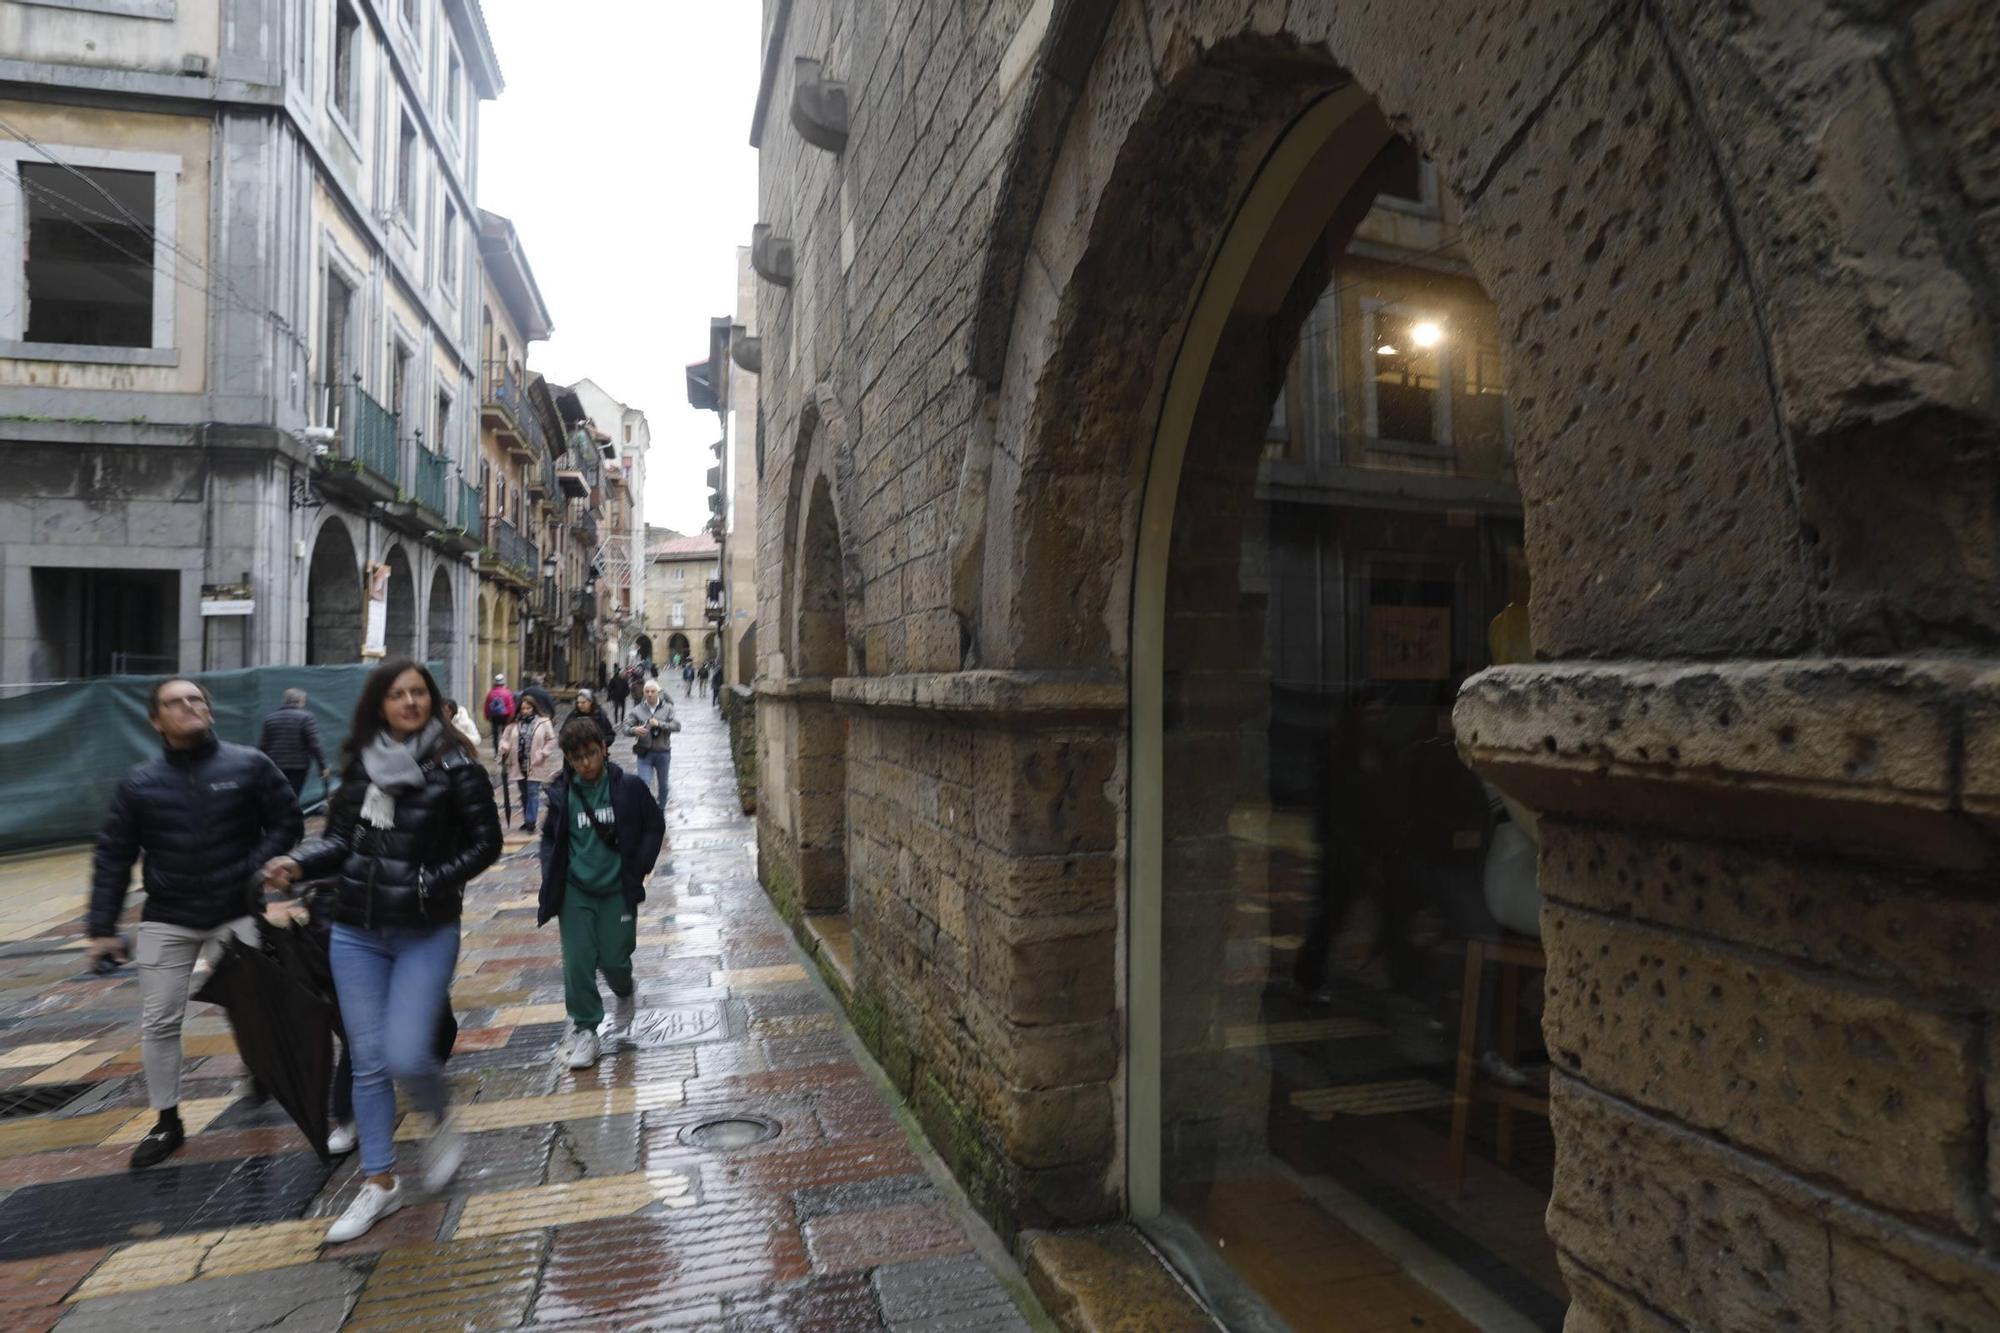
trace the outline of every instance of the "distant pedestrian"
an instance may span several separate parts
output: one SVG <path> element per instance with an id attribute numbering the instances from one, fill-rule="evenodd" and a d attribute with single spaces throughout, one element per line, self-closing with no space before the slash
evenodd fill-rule
<path id="1" fill-rule="evenodd" d="M 663 812 L 668 799 L 672 733 L 681 730 L 681 724 L 674 718 L 674 710 L 657 680 L 647 680 L 643 688 L 641 701 L 634 705 L 624 729 L 633 737 L 635 763 L 642 782 L 649 773 L 655 783 L 658 805 Z"/>
<path id="2" fill-rule="evenodd" d="M 636 944 L 636 915 L 664 839 L 664 821 L 643 781 L 608 762 L 606 747 L 587 719 L 571 719 L 560 736 L 566 767 L 551 787 L 549 808 L 543 822 L 539 853 L 542 870 L 537 925 L 559 919 L 566 1009 L 573 1030 L 563 1059 L 573 1070 L 595 1065 L 601 1050 L 598 1030 L 606 1015 L 596 979 L 601 971 L 613 994 L 612 1024 L 604 1043 L 614 1047 L 630 1036 L 636 1008 L 631 960 Z"/>
<path id="3" fill-rule="evenodd" d="M 695 674 L 695 669 L 691 660 L 683 663 L 681 672 L 684 688 L 684 697 L 692 697 Z"/>
<path id="4" fill-rule="evenodd" d="M 699 666 L 696 673 L 698 689 L 702 698 L 706 699 L 708 695 L 708 688 L 710 676 L 710 663 L 705 660 Z"/>
<path id="5" fill-rule="evenodd" d="M 608 752 L 616 733 L 610 720 L 590 689 L 582 688 L 577 691 L 574 706 L 564 725 L 566 730 L 568 722 L 582 718 L 591 722 L 599 731 L 601 739 Z"/>
<path id="6" fill-rule="evenodd" d="M 319 738 L 316 720 L 307 707 L 307 694 L 302 689 L 292 688 L 284 692 L 280 708 L 264 719 L 257 748 L 269 757 L 290 784 L 295 796 L 299 794 L 310 775 L 316 771 L 324 782 L 329 773 Z"/>
<path id="7" fill-rule="evenodd" d="M 631 689 L 626 673 L 621 670 L 612 676 L 606 690 L 606 694 L 614 723 L 622 723 Z"/>
<path id="8" fill-rule="evenodd" d="M 447 1185 L 464 1159 L 465 1139 L 446 1114 L 446 1092 L 436 1048 L 459 952 L 459 922 L 465 885 L 494 862 L 502 849 L 499 818 L 487 772 L 441 717 L 443 697 L 426 667 L 405 657 L 385 662 L 367 678 L 351 724 L 342 786 L 332 802 L 325 835 L 264 864 L 266 887 L 283 888 L 298 880 L 336 876 L 330 956 L 342 1021 L 352 1051 L 355 1111 L 362 1153 L 360 1190 L 326 1235 L 329 1244 L 353 1240 L 403 1205 L 407 1194 L 396 1176 L 397 1083 L 402 1083 L 416 1109 L 429 1114 L 436 1128 L 424 1152 L 423 1187 L 433 1193 Z"/>
<path id="9" fill-rule="evenodd" d="M 477 726 L 467 711 L 460 706 L 456 700 L 447 698 L 444 702 L 444 715 L 454 731 L 466 739 L 476 754 L 482 741 Z"/>
<path id="10" fill-rule="evenodd" d="M 120 783 L 96 842 L 86 944 L 91 959 L 125 955 L 117 929 L 134 862 L 141 859 L 145 904 L 135 943 L 142 1005 L 141 1049 L 148 1099 L 157 1119 L 130 1156 L 133 1169 L 154 1166 L 183 1145 L 186 1136 L 178 1111 L 183 1052 L 181 1036 L 192 972 L 199 960 L 219 958 L 223 940 L 230 935 L 256 943 L 255 915 L 263 904 L 254 869 L 298 841 L 304 826 L 296 794 L 274 761 L 256 749 L 221 742 L 215 737 L 208 694 L 197 682 L 172 676 L 155 684 L 148 701 L 149 720 L 163 742 L 162 755 L 133 766 Z"/>
<path id="11" fill-rule="evenodd" d="M 533 832 L 536 828 L 540 794 L 544 784 L 556 777 L 560 763 L 556 728 L 552 719 L 543 714 L 536 694 L 525 692 L 520 699 L 515 722 L 506 730 L 501 747 L 502 781 L 514 780 L 520 783 L 522 814 L 521 831 Z"/>
<path id="12" fill-rule="evenodd" d="M 496 757 L 500 754 L 502 733 L 514 717 L 517 705 L 514 693 L 508 688 L 504 674 L 494 674 L 492 685 L 485 697 L 482 707 L 482 713 L 489 723 Z M 528 684 L 532 687 L 532 677 Z"/>

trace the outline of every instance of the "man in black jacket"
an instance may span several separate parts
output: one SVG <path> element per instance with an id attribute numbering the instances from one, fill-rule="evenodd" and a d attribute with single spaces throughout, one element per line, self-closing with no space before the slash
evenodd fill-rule
<path id="1" fill-rule="evenodd" d="M 116 931 L 134 862 L 143 855 L 144 909 L 135 944 L 142 999 L 142 1055 L 151 1106 L 159 1118 L 131 1155 L 134 1169 L 156 1165 L 185 1142 L 178 1107 L 183 1054 L 181 1034 L 191 975 L 199 958 L 230 934 L 255 942 L 255 916 L 263 899 L 257 878 L 266 861 L 298 843 L 304 828 L 297 797 L 275 764 L 261 751 L 216 740 L 207 693 L 193 680 L 172 676 L 154 685 L 149 701 L 149 720 L 164 742 L 161 756 L 134 766 L 121 782 L 97 839 L 87 928 L 92 959 L 124 953 Z"/>
<path id="2" fill-rule="evenodd" d="M 307 694 L 301 689 L 294 688 L 285 690 L 280 708 L 264 719 L 257 748 L 269 756 L 290 784 L 295 794 L 301 792 L 310 773 L 316 770 L 324 781 L 328 776 L 327 764 L 321 748 L 315 719 L 307 707 Z"/>
<path id="3" fill-rule="evenodd" d="M 590 1067 L 600 1055 L 598 1029 L 605 1016 L 595 977 L 602 971 L 614 995 L 612 1027 L 605 1041 L 614 1046 L 629 1035 L 636 1008 L 631 958 L 636 945 L 636 913 L 664 840 L 664 816 L 641 780 L 608 763 L 602 736 L 587 715 L 567 721 L 559 738 L 566 760 L 565 769 L 550 786 L 539 851 L 542 874 L 537 925 L 559 918 L 563 958 L 566 1008 L 574 1030 L 563 1058 L 572 1069 Z"/>

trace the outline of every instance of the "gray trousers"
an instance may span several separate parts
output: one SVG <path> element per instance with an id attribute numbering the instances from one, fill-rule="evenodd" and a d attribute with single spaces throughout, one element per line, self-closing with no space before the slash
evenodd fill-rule
<path id="1" fill-rule="evenodd" d="M 178 1106 L 183 1062 L 182 1028 L 190 989 L 190 979 L 198 960 L 205 957 L 211 965 L 220 955 L 223 941 L 232 933 L 247 943 L 257 943 L 256 916 L 246 915 L 207 931 L 160 922 L 143 922 L 137 927 L 135 957 L 142 997 L 142 1057 L 151 1109 L 162 1110 Z"/>

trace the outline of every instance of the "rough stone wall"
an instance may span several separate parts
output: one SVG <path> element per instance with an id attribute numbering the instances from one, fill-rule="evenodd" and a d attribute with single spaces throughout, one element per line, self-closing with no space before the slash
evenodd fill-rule
<path id="1" fill-rule="evenodd" d="M 1431 156 L 1465 210 L 1466 242 L 1508 339 L 1541 664 L 1483 677 L 1460 702 L 1460 742 L 1478 765 L 1548 814 L 1550 1011 L 1561 1163 L 1550 1221 L 1572 1282 L 1572 1328 L 1992 1326 L 2000 1269 L 1988 1119 L 1993 1006 L 1976 946 L 2000 921 L 1985 899 L 2000 792 L 1994 667 L 2000 600 L 1994 326 L 2000 233 L 2000 21 L 1979 2 L 1726 6 L 1686 0 L 1264 4 L 1195 0 L 1065 4 L 773 2 L 775 77 L 762 127 L 761 220 L 797 244 L 797 281 L 762 293 L 767 464 L 759 530 L 764 853 L 796 882 L 804 756 L 793 698 L 825 698 L 847 717 L 843 814 L 860 1024 L 976 1197 L 1004 1228 L 1105 1216 L 1119 1207 L 1120 932 L 1126 819 L 1124 693 L 1137 517 L 1166 373 L 1195 292 L 1246 185 L 1292 115 L 1350 75 Z M 849 677 L 811 682 L 799 659 L 802 509 L 823 478 L 837 519 Z M 786 124 L 795 55 L 847 81 L 853 114 L 844 154 L 811 149 Z"/>

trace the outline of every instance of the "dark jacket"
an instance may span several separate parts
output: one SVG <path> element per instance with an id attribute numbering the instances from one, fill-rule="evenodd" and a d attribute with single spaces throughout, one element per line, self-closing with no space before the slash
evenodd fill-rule
<path id="1" fill-rule="evenodd" d="M 290 848 L 303 833 L 303 817 L 289 783 L 265 754 L 248 747 L 218 742 L 212 733 L 202 745 L 186 752 L 163 747 L 162 756 L 134 766 L 120 783 L 96 842 L 87 933 L 96 938 L 114 935 L 135 861 L 143 854 L 144 919 L 206 930 L 261 908 L 260 870 L 266 861 Z"/>
<path id="2" fill-rule="evenodd" d="M 257 748 L 265 753 L 280 770 L 325 769 L 326 761 L 320 744 L 316 721 L 310 711 L 304 708 L 280 708 L 264 720 Z"/>
<path id="3" fill-rule="evenodd" d="M 631 692 L 629 682 L 622 672 L 613 676 L 606 689 L 606 694 L 613 703 L 621 702 L 628 698 Z"/>
<path id="4" fill-rule="evenodd" d="M 369 781 L 359 761 L 350 764 L 332 801 L 324 835 L 293 852 L 305 880 L 334 876 L 332 918 L 347 925 L 374 927 L 425 925 L 456 921 L 460 916 L 464 885 L 499 858 L 501 833 L 490 777 L 483 766 L 466 755 L 456 735 L 446 735 L 421 764 L 426 784 L 399 797 L 392 828 L 378 830 L 359 818 Z"/>
<path id="5" fill-rule="evenodd" d="M 607 761 L 615 826 L 621 862 L 623 898 L 633 910 L 646 899 L 646 884 L 660 853 L 664 838 L 664 820 L 657 802 L 643 781 Z M 542 869 L 537 926 L 559 916 L 566 890 L 571 832 L 567 812 L 568 789 L 574 773 L 567 767 L 546 789 L 539 855 Z"/>
<path id="6" fill-rule="evenodd" d="M 615 735 L 613 725 L 603 706 L 597 706 L 589 714 L 573 708 L 559 731 L 566 729 L 568 722 L 573 721 L 580 717 L 593 721 L 597 726 L 602 735 L 603 743 L 608 751 L 613 743 Z"/>

